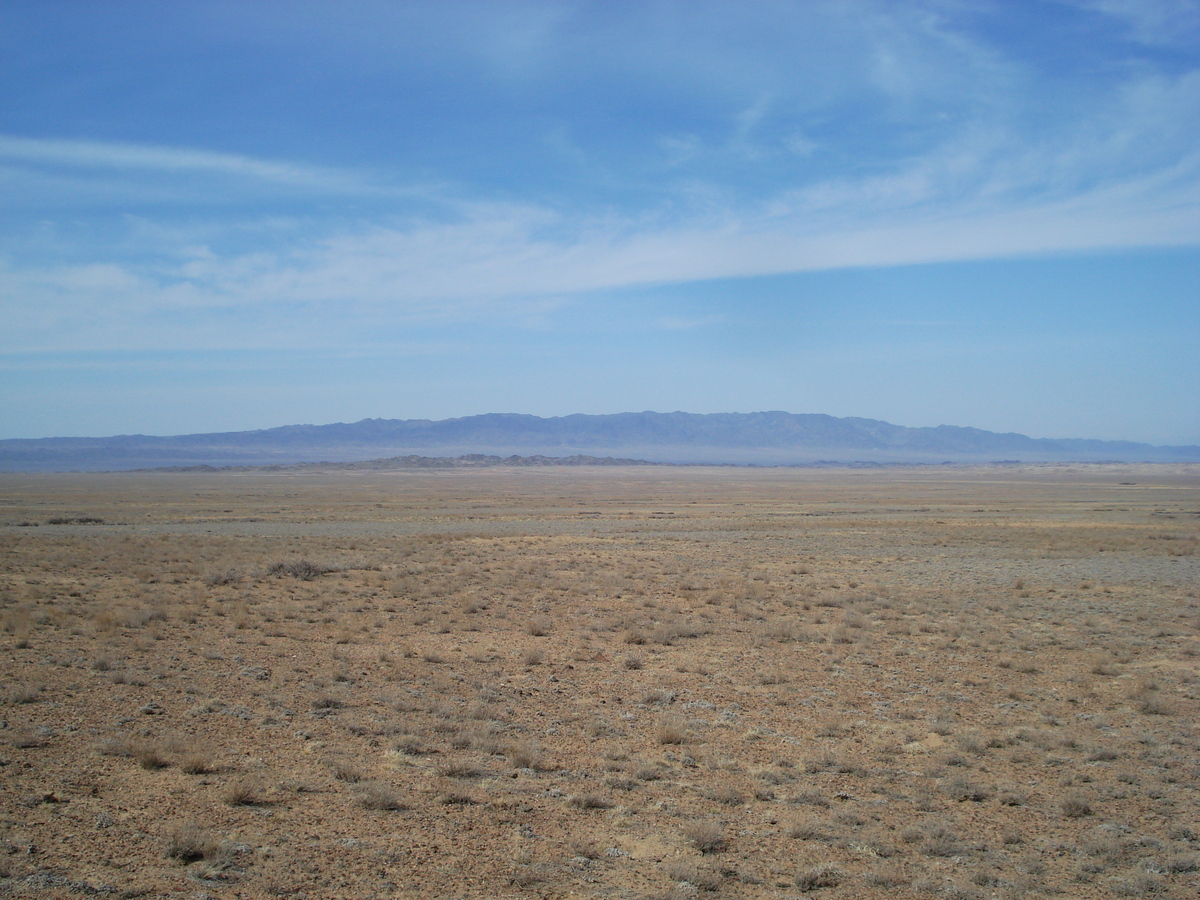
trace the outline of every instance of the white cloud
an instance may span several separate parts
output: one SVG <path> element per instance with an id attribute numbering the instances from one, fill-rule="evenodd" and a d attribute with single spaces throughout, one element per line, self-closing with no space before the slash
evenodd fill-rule
<path id="1" fill-rule="evenodd" d="M 572 221 L 553 211 L 527 206 L 480 205 L 469 218 L 454 224 L 431 223 L 407 229 L 378 227 L 333 235 L 286 252 L 260 252 L 224 257 L 209 253 L 151 272 L 111 263 L 59 268 L 10 267 L 0 273 L 0 300 L 9 326 L 2 347 L 50 349 L 109 341 L 125 347 L 154 342 L 223 347 L 229 342 L 322 341 L 377 326 L 474 320 L 544 311 L 543 299 L 625 287 L 860 266 L 896 265 L 1102 249 L 1200 244 L 1200 158 L 1198 154 L 1170 169 L 1108 183 L 1062 197 L 1014 200 L 969 194 L 945 196 L 946 186 L 920 171 L 895 178 L 825 186 L 792 199 L 768 216 L 729 215 L 721 222 L 656 224 L 626 219 Z M 209 321 L 217 309 L 233 319 Z M 666 328 L 709 323 L 678 321 Z"/>
<path id="2" fill-rule="evenodd" d="M 77 236 L 33 239 L 28 228 L 12 229 L 0 283 L 5 328 L 0 347 L 226 345 L 247 340 L 321 342 L 358 330 L 379 338 L 410 324 L 544 313 L 549 299 L 626 287 L 857 266 L 896 265 L 1029 254 L 1200 244 L 1200 71 L 1171 74 L 1143 64 L 1058 108 L 1023 117 L 1024 106 L 1036 107 L 1038 86 L 1020 63 L 951 28 L 954 3 L 808 6 L 793 14 L 737 13 L 719 4 L 700 4 L 669 39 L 645 26 L 619 52 L 591 34 L 573 36 L 587 84 L 621 69 L 625 80 L 645 75 L 648 84 L 704 111 L 694 132 L 690 113 L 636 135 L 658 155 L 660 170 L 613 164 L 585 198 L 495 202 L 499 189 L 399 183 L 367 173 L 197 149 L 0 135 L 0 188 L 67 195 L 88 184 L 119 213 L 95 226 L 97 251 L 88 260 Z M 121 196 L 172 196 L 189 176 L 237 184 L 232 197 L 276 188 L 296 197 L 421 198 L 427 215 L 400 220 L 399 202 L 324 218 L 314 202 L 290 220 L 270 220 L 264 213 L 184 224 L 170 213 L 125 214 Z M 501 36 L 476 49 L 517 81 L 536 81 L 565 51 L 554 49 L 580 8 L 513 20 Z M 1128 5 L 1096 0 L 1085 5 L 1157 34 L 1186 32 L 1197 4 L 1162 2 Z M 861 151 L 828 121 L 848 97 L 868 108 L 860 121 L 896 146 Z M 559 158 L 577 160 L 576 176 L 605 154 L 566 121 L 548 129 Z M 660 172 L 677 179 L 645 187 Z M 538 55 L 537 65 L 523 66 L 531 47 Z"/>
<path id="3" fill-rule="evenodd" d="M 240 155 L 199 150 L 125 143 L 74 140 L 40 139 L 0 135 L 0 159 L 43 165 L 175 172 L 190 171 L 205 171 L 275 182 L 313 187 L 336 187 L 343 189 L 354 183 L 342 173 L 327 169 L 261 160 Z"/>
<path id="4" fill-rule="evenodd" d="M 1193 46 L 1200 31 L 1200 4 L 1193 0 L 1116 0 L 1069 0 L 1079 6 L 1113 18 L 1124 23 L 1132 37 L 1141 42 L 1150 45 L 1168 45 Z"/>

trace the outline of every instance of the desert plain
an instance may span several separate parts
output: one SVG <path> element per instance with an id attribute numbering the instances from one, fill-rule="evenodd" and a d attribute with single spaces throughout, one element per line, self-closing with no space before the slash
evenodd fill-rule
<path id="1" fill-rule="evenodd" d="M 343 898 L 926 898 L 1195 897 L 1200 893 L 1200 466 L 1015 466 L 855 469 L 561 467 L 353 472 L 319 470 L 0 476 L 0 897 Z"/>

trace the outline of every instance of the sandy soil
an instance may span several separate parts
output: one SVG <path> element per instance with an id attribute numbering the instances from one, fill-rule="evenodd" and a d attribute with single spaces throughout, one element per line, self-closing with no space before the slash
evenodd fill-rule
<path id="1" fill-rule="evenodd" d="M 0 476 L 0 897 L 530 897 L 1195 897 L 1200 890 L 1200 466 L 1050 466 L 881 470 L 565 469 L 366 473 Z"/>

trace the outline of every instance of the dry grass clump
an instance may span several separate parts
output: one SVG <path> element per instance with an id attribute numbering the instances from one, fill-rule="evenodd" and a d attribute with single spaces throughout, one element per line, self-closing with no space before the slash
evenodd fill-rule
<path id="1" fill-rule="evenodd" d="M 680 858 L 666 861 L 662 867 L 663 874 L 670 880 L 686 885 L 690 885 L 694 889 L 706 892 L 715 892 L 719 891 L 723 881 L 721 873 L 693 859 Z"/>
<path id="2" fill-rule="evenodd" d="M 536 746 L 527 742 L 514 742 L 504 747 L 504 752 L 512 766 L 519 769 L 528 769 L 537 770 L 543 767 L 542 754 Z"/>
<path id="3" fill-rule="evenodd" d="M 668 715 L 659 720 L 656 728 L 655 737 L 658 743 L 664 745 L 679 745 L 687 743 L 689 736 L 687 724 L 680 716 Z"/>
<path id="4" fill-rule="evenodd" d="M 606 798 L 600 795 L 591 793 L 571 797 L 568 801 L 568 805 L 574 808 L 584 810 L 602 810 L 611 809 L 614 804 Z"/>
<path id="5" fill-rule="evenodd" d="M 169 827 L 165 835 L 164 853 L 169 858 L 188 863 L 203 859 L 215 859 L 222 850 L 222 842 L 212 833 L 192 822 L 175 823 Z"/>
<path id="6" fill-rule="evenodd" d="M 1063 816 L 1067 818 L 1080 818 L 1093 815 L 1093 811 L 1092 806 L 1086 798 L 1077 794 L 1069 794 L 1062 799 L 1060 803 L 1060 808 Z"/>
<path id="7" fill-rule="evenodd" d="M 243 577 L 241 573 L 235 569 L 229 568 L 219 570 L 208 573 L 204 577 L 204 584 L 209 587 L 226 586 L 238 583 Z"/>
<path id="8" fill-rule="evenodd" d="M 8 694 L 7 703 L 14 705 L 31 704 L 39 701 L 43 690 L 43 686 L 39 684 L 20 684 L 11 688 Z"/>
<path id="9" fill-rule="evenodd" d="M 388 785 L 375 781 L 365 781 L 357 784 L 353 792 L 356 802 L 364 809 L 380 811 L 396 811 L 405 810 L 409 808 L 400 795 Z"/>
<path id="10" fill-rule="evenodd" d="M 1147 715 L 1162 716 L 1174 716 L 1177 711 L 1177 706 L 1172 698 L 1158 691 L 1148 691 L 1141 699 L 1139 706 L 1141 712 Z"/>
<path id="11" fill-rule="evenodd" d="M 256 806 L 267 805 L 261 782 L 257 778 L 243 777 L 235 780 L 228 784 L 223 792 L 222 796 L 225 803 L 230 806 Z"/>
<path id="12" fill-rule="evenodd" d="M 956 776 L 946 783 L 945 790 L 950 799 L 960 802 L 982 802 L 992 796 L 992 788 L 970 780 L 964 776 Z"/>
<path id="13" fill-rule="evenodd" d="M 311 581 L 321 576 L 342 571 L 337 567 L 316 563 L 306 559 L 288 561 L 278 561 L 267 567 L 267 574 L 272 575 L 290 577 L 305 581 Z"/>
<path id="14" fill-rule="evenodd" d="M 185 774 L 197 775 L 210 774 L 217 772 L 219 768 L 211 752 L 206 750 L 198 749 L 184 750 L 178 761 L 178 768 Z"/>
<path id="15" fill-rule="evenodd" d="M 169 740 L 123 735 L 110 737 L 96 745 L 95 749 L 102 755 L 134 759 L 142 768 L 151 771 L 170 767 L 173 747 Z"/>
<path id="16" fill-rule="evenodd" d="M 682 834 L 688 842 L 703 854 L 710 854 L 720 852 L 726 848 L 726 829 L 724 824 L 718 821 L 709 819 L 703 819 L 691 822 L 685 825 L 682 830 Z"/>
<path id="17" fill-rule="evenodd" d="M 446 778 L 471 779 L 482 777 L 484 770 L 477 764 L 464 760 L 454 760 L 438 768 L 439 774 Z"/>
<path id="18" fill-rule="evenodd" d="M 357 761 L 341 758 L 328 761 L 329 767 L 335 779 L 348 784 L 355 784 L 367 780 L 367 773 Z"/>
<path id="19" fill-rule="evenodd" d="M 531 667 L 541 665 L 545 659 L 545 655 L 543 650 L 539 648 L 534 648 L 524 652 L 522 659 L 522 663 L 526 666 Z"/>
<path id="20" fill-rule="evenodd" d="M 797 874 L 795 881 L 797 887 L 803 891 L 811 891 L 819 889 L 836 887 L 844 881 L 846 877 L 845 872 L 837 866 L 832 864 L 822 864 L 803 870 Z"/>

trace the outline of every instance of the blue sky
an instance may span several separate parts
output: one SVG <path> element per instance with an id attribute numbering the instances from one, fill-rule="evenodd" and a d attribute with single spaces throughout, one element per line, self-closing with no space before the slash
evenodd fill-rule
<path id="1" fill-rule="evenodd" d="M 827 412 L 918 425 L 954 424 L 1030 434 L 1200 444 L 1200 3 L 1189 0 L 915 0 L 911 2 L 302 2 L 7 2 L 0 20 L 0 437 L 218 431 L 370 418 L 442 418 L 497 411 L 555 415 L 646 410 Z"/>

